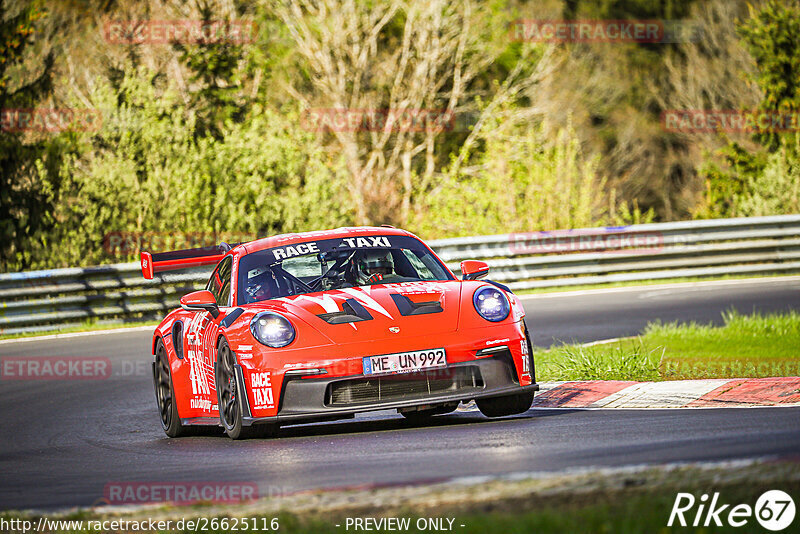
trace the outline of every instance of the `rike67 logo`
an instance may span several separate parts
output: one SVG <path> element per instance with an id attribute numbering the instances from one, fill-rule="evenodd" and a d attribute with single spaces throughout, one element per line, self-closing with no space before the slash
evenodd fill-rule
<path id="1" fill-rule="evenodd" d="M 764 528 L 771 531 L 782 531 L 791 525 L 795 517 L 796 511 L 795 504 L 791 496 L 782 490 L 768 490 L 757 499 L 754 508 L 747 504 L 738 504 L 734 505 L 722 503 L 719 492 L 714 493 L 709 501 L 709 494 L 704 494 L 697 500 L 693 494 L 687 493 L 678 493 L 674 502 L 668 521 L 667 526 L 681 526 L 704 527 L 715 526 L 722 527 L 725 523 L 733 527 L 741 527 L 749 524 L 753 518 Z"/>

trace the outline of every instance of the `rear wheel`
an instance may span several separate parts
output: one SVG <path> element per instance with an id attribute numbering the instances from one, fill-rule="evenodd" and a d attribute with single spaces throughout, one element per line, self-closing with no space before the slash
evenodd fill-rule
<path id="1" fill-rule="evenodd" d="M 529 410 L 532 404 L 534 396 L 534 392 L 527 392 L 518 394 L 499 397 L 494 397 L 477 399 L 476 403 L 480 411 L 487 417 L 499 417 L 523 413 Z"/>
<path id="2" fill-rule="evenodd" d="M 157 343 L 154 369 L 153 374 L 156 401 L 160 416 L 162 427 L 167 436 L 172 437 L 179 437 L 189 435 L 191 428 L 181 424 L 177 409 L 171 375 L 169 361 L 163 341 L 160 338 Z"/>
<path id="3" fill-rule="evenodd" d="M 217 361 L 215 367 L 216 386 L 218 398 L 218 405 L 221 422 L 228 436 L 232 439 L 246 439 L 270 436 L 276 434 L 277 426 L 269 424 L 260 424 L 248 426 L 244 426 L 239 395 L 246 395 L 246 392 L 238 392 L 237 387 L 234 368 L 236 361 L 235 354 L 230 349 L 226 340 L 221 338 L 217 348 Z"/>

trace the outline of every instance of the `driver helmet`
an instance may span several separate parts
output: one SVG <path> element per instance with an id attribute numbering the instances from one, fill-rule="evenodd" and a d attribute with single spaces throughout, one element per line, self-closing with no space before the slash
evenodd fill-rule
<path id="1" fill-rule="evenodd" d="M 390 252 L 385 250 L 370 250 L 363 253 L 355 262 L 356 274 L 356 278 L 359 285 L 364 285 L 382 280 L 384 276 L 393 273 L 393 260 Z"/>
<path id="2" fill-rule="evenodd" d="M 246 292 L 248 296 L 248 303 L 255 302 L 272 298 L 277 297 L 279 291 L 278 284 L 271 269 L 267 267 L 259 267 L 249 271 L 246 288 Z"/>

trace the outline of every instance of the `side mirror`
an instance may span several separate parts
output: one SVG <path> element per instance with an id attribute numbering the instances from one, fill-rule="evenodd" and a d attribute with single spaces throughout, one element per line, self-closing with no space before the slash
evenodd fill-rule
<path id="1" fill-rule="evenodd" d="M 211 292 L 207 290 L 200 290 L 184 295 L 180 300 L 181 307 L 186 310 L 195 311 L 199 311 L 201 310 L 210 312 L 215 319 L 219 314 L 219 310 L 215 298 Z"/>
<path id="2" fill-rule="evenodd" d="M 477 280 L 486 277 L 489 272 L 489 266 L 486 262 L 475 260 L 465 260 L 460 263 L 460 267 L 462 274 L 462 280 Z"/>

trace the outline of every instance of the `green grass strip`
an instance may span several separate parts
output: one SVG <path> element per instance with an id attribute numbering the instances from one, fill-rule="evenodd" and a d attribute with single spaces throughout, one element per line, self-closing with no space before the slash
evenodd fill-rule
<path id="1" fill-rule="evenodd" d="M 586 346 L 567 344 L 536 352 L 537 380 L 542 381 L 579 380 L 626 380 L 649 381 L 710 378 L 761 378 L 777 376 L 800 376 L 800 313 L 742 315 L 734 311 L 723 313 L 724 325 L 720 327 L 708 324 L 650 323 L 641 336 L 603 345 Z"/>

